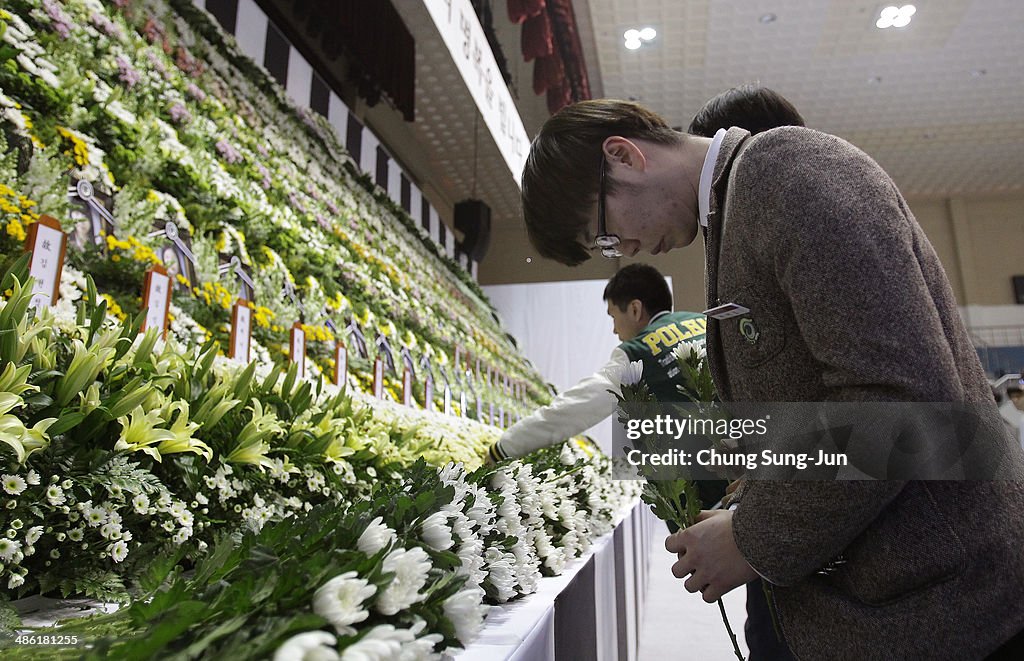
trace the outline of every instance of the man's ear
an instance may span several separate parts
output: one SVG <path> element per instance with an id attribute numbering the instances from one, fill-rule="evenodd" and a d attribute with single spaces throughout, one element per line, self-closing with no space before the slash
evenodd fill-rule
<path id="1" fill-rule="evenodd" d="M 628 308 L 631 318 L 638 320 L 642 318 L 644 314 L 644 307 L 642 302 L 638 299 L 634 299 L 629 302 Z"/>
<path id="2" fill-rule="evenodd" d="M 646 158 L 637 144 L 630 140 L 620 136 L 611 136 L 606 138 L 602 146 L 605 157 L 610 165 L 622 165 L 642 172 L 646 167 Z"/>

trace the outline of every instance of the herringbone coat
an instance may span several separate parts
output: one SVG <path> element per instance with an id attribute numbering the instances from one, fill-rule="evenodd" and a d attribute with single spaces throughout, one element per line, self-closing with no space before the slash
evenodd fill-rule
<path id="1" fill-rule="evenodd" d="M 708 321 L 707 346 L 715 382 L 724 401 L 877 401 L 975 402 L 999 422 L 989 387 L 960 315 L 949 283 L 935 252 L 891 179 L 869 156 L 839 138 L 800 127 L 784 127 L 753 136 L 738 128 L 728 130 L 716 163 L 709 226 L 706 233 L 708 306 L 734 301 L 749 308 L 758 333 L 742 333 L 737 319 Z M 773 585 L 772 595 L 786 639 L 799 659 L 981 659 L 1024 627 L 1024 461 L 1018 445 L 1007 445 L 1000 474 L 1009 480 L 980 482 L 747 482 L 733 520 L 736 544 L 753 568 Z M 841 556 L 845 563 L 826 576 L 820 571 Z"/>

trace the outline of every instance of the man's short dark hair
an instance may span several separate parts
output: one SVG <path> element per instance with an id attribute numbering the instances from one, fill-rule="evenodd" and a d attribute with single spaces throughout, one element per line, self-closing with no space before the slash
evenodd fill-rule
<path id="1" fill-rule="evenodd" d="M 592 209 L 596 203 L 603 143 L 609 136 L 620 136 L 630 139 L 642 139 L 665 144 L 678 143 L 683 136 L 670 128 L 663 118 L 637 104 L 624 101 L 603 99 L 581 102 L 567 106 L 547 120 L 532 144 L 522 177 L 522 202 L 524 218 L 531 242 L 541 255 L 567 265 L 575 266 L 591 258 L 590 248 L 579 241 L 587 226 L 594 221 Z M 609 176 L 606 180 L 606 193 L 611 194 L 615 189 L 615 182 Z"/>
<path id="2" fill-rule="evenodd" d="M 610 301 L 623 312 L 632 300 L 640 300 L 646 312 L 652 316 L 660 312 L 672 309 L 672 295 L 664 276 L 654 267 L 641 263 L 627 265 L 619 270 L 608 282 L 604 291 L 603 300 Z"/>
<path id="3" fill-rule="evenodd" d="M 1008 386 L 1006 392 L 1008 397 L 1013 398 L 1024 395 L 1024 389 L 1014 386 Z"/>
<path id="4" fill-rule="evenodd" d="M 793 104 L 780 94 L 771 89 L 755 85 L 743 85 L 726 90 L 708 101 L 694 117 L 688 129 L 689 134 L 712 138 L 719 129 L 727 129 L 734 126 L 748 130 L 752 135 L 781 126 L 805 126 L 804 120 Z"/>

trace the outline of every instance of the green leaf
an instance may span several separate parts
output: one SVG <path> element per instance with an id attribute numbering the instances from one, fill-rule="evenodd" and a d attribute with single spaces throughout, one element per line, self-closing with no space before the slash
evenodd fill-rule
<path id="1" fill-rule="evenodd" d="M 4 274 L 0 286 L 0 291 L 4 291 L 14 288 L 15 282 L 22 283 L 27 282 L 29 275 L 29 267 L 31 256 L 31 252 L 24 252 L 7 270 Z"/>
<path id="2" fill-rule="evenodd" d="M 171 545 L 166 553 L 157 554 L 141 566 L 141 570 L 135 579 L 139 586 L 145 593 L 152 593 L 160 588 L 171 578 L 184 554 L 184 547 L 180 545 Z"/>
<path id="3" fill-rule="evenodd" d="M 86 344 L 91 347 L 96 334 L 101 328 L 106 318 L 107 308 L 107 299 L 100 299 L 99 303 L 93 310 L 89 325 Z"/>
<path id="4" fill-rule="evenodd" d="M 183 651 L 187 658 L 201 658 L 208 647 L 217 640 L 233 633 L 242 627 L 250 618 L 246 615 L 240 615 L 226 620 L 222 622 L 201 638 L 200 638 L 190 645 Z"/>
<path id="5" fill-rule="evenodd" d="M 288 369 L 280 391 L 281 397 L 287 401 L 290 397 L 290 394 L 297 377 L 297 365 L 293 362 Z"/>
<path id="6" fill-rule="evenodd" d="M 252 384 L 255 376 L 256 362 L 252 361 L 238 376 L 234 388 L 234 397 L 243 401 L 248 401 Z"/>
<path id="7" fill-rule="evenodd" d="M 131 462 L 127 455 L 116 455 L 93 473 L 92 478 L 96 484 L 105 488 L 109 491 L 114 487 L 118 487 L 124 491 L 135 495 L 142 494 L 150 494 L 164 492 L 166 488 L 160 480 L 148 470 L 139 467 L 139 463 Z"/>
<path id="8" fill-rule="evenodd" d="M 77 411 L 72 412 L 68 411 L 61 414 L 56 421 L 47 431 L 50 436 L 54 436 L 62 434 L 70 430 L 78 425 L 85 419 L 86 415 Z"/>

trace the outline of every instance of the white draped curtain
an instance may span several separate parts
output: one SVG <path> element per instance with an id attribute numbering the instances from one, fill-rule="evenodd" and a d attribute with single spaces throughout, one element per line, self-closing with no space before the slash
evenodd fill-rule
<path id="1" fill-rule="evenodd" d="M 555 385 L 560 392 L 597 370 L 608 360 L 611 352 L 620 343 L 612 331 L 612 322 L 602 298 L 606 280 L 583 280 L 562 282 L 492 285 L 483 288 L 501 316 L 504 328 L 518 341 L 521 353 L 529 358 L 547 381 Z M 611 417 L 585 432 L 597 441 L 605 452 L 611 452 Z"/>

